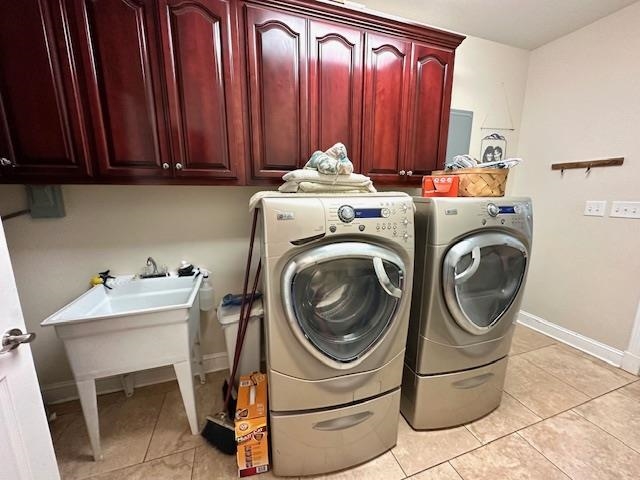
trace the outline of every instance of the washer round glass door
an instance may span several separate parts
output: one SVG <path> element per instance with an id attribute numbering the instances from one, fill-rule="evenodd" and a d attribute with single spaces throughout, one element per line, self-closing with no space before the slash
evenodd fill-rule
<path id="1" fill-rule="evenodd" d="M 282 280 L 283 304 L 288 321 L 294 333 L 313 355 L 327 365 L 337 368 L 348 368 L 347 364 L 362 358 L 390 328 L 403 293 L 402 288 L 406 269 L 403 260 L 391 250 L 370 244 L 357 242 L 343 242 L 313 248 L 293 258 L 284 269 Z"/>
<path id="2" fill-rule="evenodd" d="M 445 301 L 450 313 L 458 325 L 468 332 L 477 335 L 485 334 L 496 325 L 514 301 L 521 287 L 527 267 L 527 249 L 521 241 L 508 234 L 486 232 L 468 237 L 456 244 L 447 253 L 443 261 L 442 284 Z"/>

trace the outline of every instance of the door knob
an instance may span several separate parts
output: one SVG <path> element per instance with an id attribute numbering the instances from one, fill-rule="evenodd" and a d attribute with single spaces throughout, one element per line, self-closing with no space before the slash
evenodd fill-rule
<path id="1" fill-rule="evenodd" d="M 405 170 L 400 170 L 399 173 L 401 176 L 407 175 L 406 174 Z"/>
<path id="2" fill-rule="evenodd" d="M 15 349 L 24 343 L 30 343 L 35 339 L 36 335 L 35 333 L 25 333 L 24 335 L 20 329 L 14 328 L 16 329 L 11 329 L 4 333 L 2 337 L 1 345 L 0 354 L 9 352 Z"/>
<path id="3" fill-rule="evenodd" d="M 176 163 L 175 168 L 178 170 L 182 170 L 183 166 L 181 163 Z"/>
<path id="4" fill-rule="evenodd" d="M 15 163 L 11 160 L 5 157 L 1 157 L 3 158 L 0 158 L 0 166 L 10 166 L 15 167 Z"/>
<path id="5" fill-rule="evenodd" d="M 407 172 L 407 176 L 412 176 L 413 172 L 410 170 L 408 171 Z"/>
<path id="6" fill-rule="evenodd" d="M 165 170 L 167 170 L 171 167 L 170 166 L 169 164 L 165 162 L 165 163 L 162 164 L 162 168 Z"/>

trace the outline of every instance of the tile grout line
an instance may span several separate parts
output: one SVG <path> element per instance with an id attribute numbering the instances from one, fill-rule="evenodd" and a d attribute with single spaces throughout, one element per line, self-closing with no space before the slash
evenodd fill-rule
<path id="1" fill-rule="evenodd" d="M 389 450 L 389 451 L 396 462 L 400 468 L 401 472 L 402 471 L 404 475 L 404 479 L 410 478 L 409 477 L 404 469 L 398 460 L 393 452 L 393 448 Z"/>
<path id="2" fill-rule="evenodd" d="M 149 453 L 149 451 L 155 432 L 164 406 L 166 401 L 167 393 L 164 393 L 163 396 L 162 402 L 159 409 L 158 414 L 151 433 L 145 454 L 141 463 L 145 463 L 147 461 L 147 457 Z"/>
<path id="3" fill-rule="evenodd" d="M 455 467 L 450 461 L 447 461 L 447 462 L 456 473 L 462 480 L 467 480 L 464 477 Z"/>
<path id="4" fill-rule="evenodd" d="M 589 397 L 591 395 L 581 390 L 581 389 L 563 380 L 543 366 L 539 365 L 536 363 L 526 358 L 522 359 L 528 362 L 560 381 L 579 392 Z M 581 356 L 569 351 L 570 354 L 578 357 L 578 358 L 586 360 L 592 362 L 592 357 L 597 360 L 600 360 L 590 355 L 585 353 L 586 357 Z M 608 371 L 610 371 L 596 363 L 593 363 L 595 367 Z M 529 353 L 553 346 L 557 345 L 549 345 L 549 346 L 523 353 Z M 616 389 L 627 385 L 636 381 L 633 380 L 615 388 Z M 573 348 L 569 346 L 563 345 L 566 347 Z M 618 369 L 620 367 L 613 367 Z M 616 374 L 613 372 L 609 372 L 611 373 Z"/>
<path id="5" fill-rule="evenodd" d="M 623 440 L 618 437 L 614 434 L 608 431 L 599 425 L 595 423 L 583 415 L 573 409 L 571 411 L 586 421 L 600 430 L 607 435 L 617 440 L 624 445 L 636 453 L 640 454 L 640 452 L 633 447 L 629 445 Z"/>
<path id="6" fill-rule="evenodd" d="M 513 395 L 503 390 L 503 393 L 507 394 L 510 397 L 528 411 L 532 414 L 534 415 L 542 420 L 542 417 L 526 405 L 523 403 Z M 525 428 L 527 427 L 522 427 Z"/>
<path id="7" fill-rule="evenodd" d="M 519 432 L 524 429 L 522 429 L 514 433 L 518 436 L 518 437 L 522 439 L 523 441 L 537 452 L 552 465 L 562 473 L 570 479 L 574 478 L 557 465 L 539 450 L 524 437 Z"/>

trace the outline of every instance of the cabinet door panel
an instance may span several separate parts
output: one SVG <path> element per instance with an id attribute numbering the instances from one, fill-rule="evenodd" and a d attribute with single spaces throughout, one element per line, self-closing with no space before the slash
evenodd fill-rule
<path id="1" fill-rule="evenodd" d="M 414 176 L 419 177 L 439 168 L 443 168 L 446 151 L 451 93 L 453 62 L 453 53 L 422 45 L 414 44 L 412 57 L 411 108 L 411 119 L 409 129 L 409 141 L 405 166 L 406 171 L 412 171 Z"/>
<path id="2" fill-rule="evenodd" d="M 298 168 L 309 156 L 308 129 L 307 61 L 306 56 L 307 42 L 306 19 L 299 17 L 245 5 L 245 19 L 250 110 L 250 133 L 252 141 L 252 177 L 257 179 L 264 178 L 277 178 L 287 171 Z"/>
<path id="3" fill-rule="evenodd" d="M 365 74 L 363 152 L 363 165 L 365 173 L 378 180 L 396 182 L 400 179 L 399 173 L 403 166 L 406 126 L 406 116 L 407 95 L 410 76 L 410 61 L 411 43 L 379 35 L 367 34 Z"/>
<path id="4" fill-rule="evenodd" d="M 363 33 L 359 30 L 346 28 L 319 21 L 310 21 L 310 88 L 311 150 L 326 150 L 338 141 L 344 143 L 356 170 L 360 171 L 360 157 L 362 88 L 362 39 Z"/>
<path id="5" fill-rule="evenodd" d="M 167 161 L 164 116 L 158 67 L 159 61 L 157 49 L 158 43 L 154 2 L 150 0 L 83 0 L 77 14 L 81 35 L 80 44 L 87 73 L 87 82 L 100 171 L 102 175 L 119 177 L 170 175 L 171 169 L 162 170 L 162 163 Z"/>
<path id="6" fill-rule="evenodd" d="M 181 168 L 176 169 L 176 175 L 183 177 L 213 177 L 234 179 L 238 177 L 238 166 L 242 161 L 240 150 L 243 130 L 242 126 L 240 89 L 233 83 L 238 81 L 237 61 L 230 45 L 237 45 L 237 35 L 228 0 L 199 0 L 187 2 L 180 0 L 160 0 L 161 24 L 172 133 L 174 166 L 180 164 Z"/>
<path id="7" fill-rule="evenodd" d="M 70 48 L 64 33 L 67 20 L 65 6 L 46 0 L 27 0 L 19 2 L 6 1 L 0 2 L 0 156 L 11 161 L 14 165 L 1 167 L 5 177 L 15 179 L 44 176 L 56 179 L 86 176 L 89 172 L 87 147 L 79 97 Z"/>

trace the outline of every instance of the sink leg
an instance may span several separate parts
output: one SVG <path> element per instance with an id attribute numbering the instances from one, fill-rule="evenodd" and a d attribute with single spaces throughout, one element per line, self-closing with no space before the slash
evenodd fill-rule
<path id="1" fill-rule="evenodd" d="M 198 334 L 196 337 L 193 349 L 196 365 L 196 370 L 200 379 L 200 383 L 204 385 L 206 382 L 206 376 L 204 370 L 201 348 L 200 338 Z"/>
<path id="2" fill-rule="evenodd" d="M 134 393 L 134 375 L 129 373 L 130 374 L 125 374 L 121 375 L 121 381 L 125 395 L 128 398 L 132 397 Z"/>
<path id="3" fill-rule="evenodd" d="M 100 442 L 99 423 L 95 382 L 94 378 L 87 380 L 76 382 L 82 409 L 95 462 L 103 459 Z"/>
<path id="4" fill-rule="evenodd" d="M 183 402 L 189 423 L 192 434 L 196 435 L 200 433 L 198 424 L 193 377 L 192 363 L 190 359 L 187 361 L 175 363 L 174 366 Z"/>

